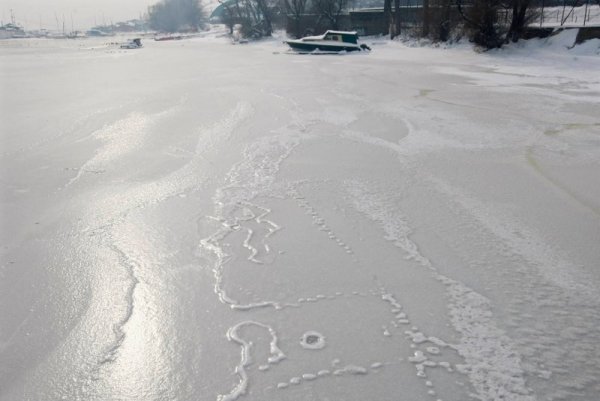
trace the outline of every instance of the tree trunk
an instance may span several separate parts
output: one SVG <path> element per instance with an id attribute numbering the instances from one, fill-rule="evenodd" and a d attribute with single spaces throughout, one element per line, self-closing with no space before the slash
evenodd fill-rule
<path id="1" fill-rule="evenodd" d="M 257 5 L 259 10 L 259 12 L 262 16 L 262 36 L 271 36 L 272 32 L 272 25 L 270 15 L 270 11 L 267 6 L 265 0 L 256 0 Z M 257 21 L 260 21 L 260 17 L 261 16 L 257 17 Z"/>
<path id="2" fill-rule="evenodd" d="M 384 14 L 385 28 L 392 39 L 391 25 L 392 17 L 391 3 L 391 0 L 384 0 Z"/>
<path id="3" fill-rule="evenodd" d="M 394 0 L 394 8 L 395 8 L 393 25 L 394 31 L 394 37 L 399 36 L 401 32 L 401 23 L 400 4 L 400 0 Z"/>
<path id="4" fill-rule="evenodd" d="M 451 24 L 451 0 L 444 0 L 443 5 L 443 10 L 441 14 L 441 20 L 439 26 L 439 40 L 444 42 L 448 40 L 450 36 Z"/>
<path id="5" fill-rule="evenodd" d="M 426 38 L 429 34 L 430 22 L 430 11 L 429 6 L 430 0 L 423 0 L 423 17 L 422 36 Z"/>
<path id="6" fill-rule="evenodd" d="M 511 24 L 508 32 L 505 39 L 505 42 L 508 43 L 509 41 L 516 42 L 522 37 L 525 28 L 527 17 L 527 13 L 529 4 L 529 0 L 513 0 L 512 15 Z"/>

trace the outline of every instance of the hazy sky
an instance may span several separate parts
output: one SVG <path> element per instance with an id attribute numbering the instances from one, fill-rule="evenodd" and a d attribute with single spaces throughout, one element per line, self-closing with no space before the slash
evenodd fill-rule
<path id="1" fill-rule="evenodd" d="M 148 6 L 156 3 L 160 0 L 0 0 L 0 9 L 3 23 L 10 22 L 10 12 L 12 8 L 17 22 L 27 29 L 39 29 L 41 20 L 41 27 L 48 29 L 57 29 L 57 17 L 62 30 L 63 14 L 67 31 L 71 29 L 71 15 L 73 20 L 74 29 L 87 29 L 96 23 L 101 24 L 104 19 L 107 23 L 127 20 L 137 18 L 146 11 Z"/>

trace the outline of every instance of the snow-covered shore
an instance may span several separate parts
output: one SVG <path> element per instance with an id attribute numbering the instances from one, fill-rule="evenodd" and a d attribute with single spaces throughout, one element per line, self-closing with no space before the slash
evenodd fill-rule
<path id="1" fill-rule="evenodd" d="M 597 41 L 567 50 L 568 34 L 480 54 L 465 45 L 447 49 L 410 47 L 398 42 L 372 40 L 374 52 L 336 56 L 294 56 L 277 40 L 233 46 L 225 38 L 209 37 L 170 42 L 145 41 L 143 50 L 122 50 L 97 42 L 30 41 L 3 43 L 0 52 L 2 92 L 1 141 L 2 164 L 0 302 L 0 400 L 444 400 L 593 400 L 600 392 L 600 136 L 600 60 Z"/>

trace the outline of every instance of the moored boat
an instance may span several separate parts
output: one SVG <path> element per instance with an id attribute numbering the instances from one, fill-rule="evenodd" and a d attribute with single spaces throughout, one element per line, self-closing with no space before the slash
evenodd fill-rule
<path id="1" fill-rule="evenodd" d="M 156 41 L 165 41 L 178 40 L 182 40 L 183 38 L 184 37 L 180 35 L 176 35 L 166 34 L 168 35 L 155 36 L 154 39 Z"/>
<path id="2" fill-rule="evenodd" d="M 142 43 L 140 38 L 136 38 L 130 40 L 125 43 L 121 44 L 120 47 L 122 49 L 137 49 L 143 47 Z"/>
<path id="3" fill-rule="evenodd" d="M 25 30 L 24 32 L 23 28 L 15 23 L 8 23 L 8 24 L 0 26 L 0 39 L 22 38 L 26 37 Z"/>
<path id="4" fill-rule="evenodd" d="M 302 37 L 304 38 L 293 40 L 284 41 L 295 51 L 305 53 L 313 52 L 336 53 L 347 51 L 352 51 L 371 50 L 367 45 L 358 43 L 358 36 L 357 32 L 351 31 L 338 31 L 328 30 L 323 35 Z"/>
<path id="5" fill-rule="evenodd" d="M 15 17 L 13 12 L 11 8 L 10 12 L 11 16 L 11 22 L 6 24 L 0 24 L 0 39 L 23 38 L 28 37 L 23 28 L 23 27 L 16 23 Z"/>

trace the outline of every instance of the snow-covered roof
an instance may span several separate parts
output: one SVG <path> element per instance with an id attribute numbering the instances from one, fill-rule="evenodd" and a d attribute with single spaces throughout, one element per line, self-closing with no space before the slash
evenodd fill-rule
<path id="1" fill-rule="evenodd" d="M 343 31 L 329 30 L 325 33 L 336 34 L 354 35 L 357 35 L 357 32 L 355 31 Z"/>

